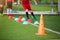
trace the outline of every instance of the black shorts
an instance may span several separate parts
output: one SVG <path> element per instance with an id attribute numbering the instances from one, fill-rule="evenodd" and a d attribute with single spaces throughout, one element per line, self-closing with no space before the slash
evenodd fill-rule
<path id="1" fill-rule="evenodd" d="M 7 8 L 13 9 L 12 8 L 12 2 L 7 2 Z"/>

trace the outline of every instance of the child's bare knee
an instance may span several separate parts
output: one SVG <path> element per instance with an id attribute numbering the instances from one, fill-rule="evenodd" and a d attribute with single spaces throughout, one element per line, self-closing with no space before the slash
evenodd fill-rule
<path id="1" fill-rule="evenodd" d="M 26 9 L 25 12 L 28 12 L 28 9 Z"/>

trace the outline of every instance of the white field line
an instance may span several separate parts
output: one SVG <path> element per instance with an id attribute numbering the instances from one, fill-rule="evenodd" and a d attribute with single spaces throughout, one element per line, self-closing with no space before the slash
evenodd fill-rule
<path id="1" fill-rule="evenodd" d="M 60 32 L 55 31 L 47 28 L 45 28 L 45 30 L 58 34 L 60 34 Z M 32 25 L 38 27 L 38 25 L 33 25 L 35 24 L 29 23 Z"/>
<path id="2" fill-rule="evenodd" d="M 55 31 L 47 28 L 45 26 L 45 30 L 58 34 L 60 34 L 60 32 Z M 32 25 L 36 27 L 38 27 L 38 25 L 34 25 L 33 23 L 29 23 Z M 14 16 L 13 18 L 15 18 Z"/>

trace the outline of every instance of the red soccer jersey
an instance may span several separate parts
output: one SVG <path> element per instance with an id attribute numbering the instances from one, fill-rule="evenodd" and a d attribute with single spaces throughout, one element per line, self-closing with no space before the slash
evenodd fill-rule
<path id="1" fill-rule="evenodd" d="M 15 0 L 6 0 L 6 2 L 13 2 Z"/>
<path id="2" fill-rule="evenodd" d="M 27 8 L 30 12 L 31 10 L 30 4 L 29 0 L 22 0 L 22 5 L 25 11 Z"/>

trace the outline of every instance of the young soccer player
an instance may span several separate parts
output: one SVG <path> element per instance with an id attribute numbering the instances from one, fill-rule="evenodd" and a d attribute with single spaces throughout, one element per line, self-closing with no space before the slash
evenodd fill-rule
<path id="1" fill-rule="evenodd" d="M 29 22 L 28 20 L 32 21 L 29 17 L 28 11 L 30 11 L 31 14 L 35 22 L 34 23 L 34 24 L 38 24 L 38 23 L 37 19 L 33 13 L 32 9 L 31 8 L 29 0 L 22 0 L 22 5 L 24 9 L 26 14 L 27 20 Z"/>
<path id="2" fill-rule="evenodd" d="M 4 13 L 3 12 L 4 7 L 5 3 L 5 0 L 0 0 L 0 14 Z"/>
<path id="3" fill-rule="evenodd" d="M 12 16 L 12 5 L 14 1 L 15 0 L 6 0 L 7 6 L 7 16 Z"/>

